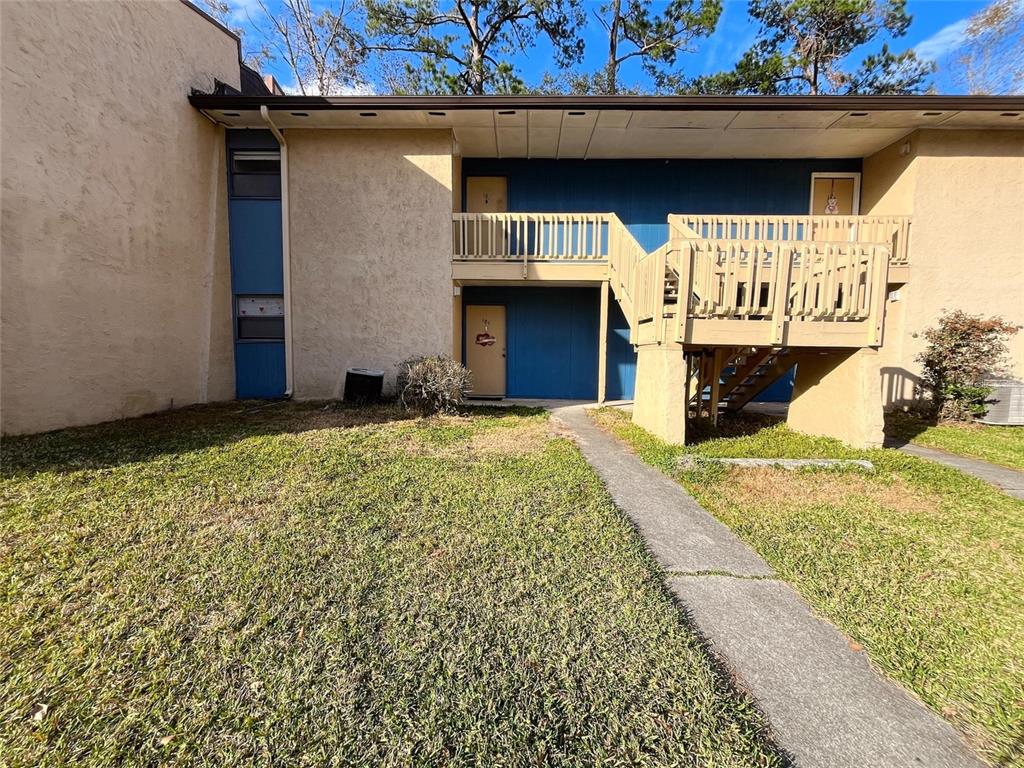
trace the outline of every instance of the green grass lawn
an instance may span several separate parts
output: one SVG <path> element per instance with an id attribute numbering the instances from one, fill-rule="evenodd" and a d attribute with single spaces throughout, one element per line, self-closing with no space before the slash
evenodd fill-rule
<path id="1" fill-rule="evenodd" d="M 1004 427 L 979 424 L 930 424 L 914 416 L 905 414 L 891 414 L 887 420 L 887 432 L 893 436 L 915 444 L 935 448 L 959 455 L 983 460 L 1024 471 L 1024 427 Z"/>
<path id="2" fill-rule="evenodd" d="M 890 450 L 856 451 L 832 440 L 799 435 L 765 417 L 726 419 L 722 430 L 727 436 L 684 447 L 667 445 L 631 423 L 623 412 L 606 409 L 593 413 L 598 422 L 631 446 L 644 460 L 677 478 L 705 507 L 761 554 L 815 609 L 863 647 L 876 664 L 956 725 L 986 757 L 998 764 L 1024 766 L 1024 503 L 957 471 Z M 823 470 L 739 469 L 710 464 L 680 473 L 675 466 L 683 454 L 710 457 L 866 458 L 875 464 L 877 472 Z"/>
<path id="3" fill-rule="evenodd" d="M 543 413 L 480 409 L 463 416 L 412 421 L 394 409 L 348 410 L 332 406 L 232 404 L 5 441 L 0 497 L 0 765 L 607 765 L 778 766 L 759 716 L 718 671 L 667 593 L 658 567 L 571 442 L 557 435 Z"/>

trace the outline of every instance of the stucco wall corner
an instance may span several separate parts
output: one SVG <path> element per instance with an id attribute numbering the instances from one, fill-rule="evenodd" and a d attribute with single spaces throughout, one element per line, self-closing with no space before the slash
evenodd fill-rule
<path id="1" fill-rule="evenodd" d="M 0 129 L 2 133 L 2 372 L 2 432 L 32 432 L 131 416 L 232 395 L 228 270 L 223 131 L 194 110 L 186 101 L 190 87 L 211 88 L 214 79 L 238 85 L 238 48 L 234 38 L 179 2 L 44 3 L 10 0 L 0 3 L 3 77 L 0 81 Z"/>

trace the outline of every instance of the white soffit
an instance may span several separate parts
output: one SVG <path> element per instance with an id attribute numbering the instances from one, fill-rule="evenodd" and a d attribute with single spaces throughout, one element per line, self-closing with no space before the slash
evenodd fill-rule
<path id="1" fill-rule="evenodd" d="M 942 123 L 943 127 L 969 128 L 973 127 L 986 128 L 1007 128 L 1020 130 L 1024 128 L 1024 111 L 1008 111 L 1006 112 L 963 112 L 955 113 L 947 120 Z"/>
<path id="2" fill-rule="evenodd" d="M 499 157 L 525 157 L 528 152 L 528 128 L 524 126 L 500 126 L 496 129 Z"/>
<path id="3" fill-rule="evenodd" d="M 561 128 L 562 112 L 555 110 L 529 110 L 528 115 L 528 152 L 526 157 L 537 158 L 553 158 L 557 157 L 559 139 Z"/>
<path id="4" fill-rule="evenodd" d="M 455 129 L 454 133 L 462 156 L 471 157 L 497 157 L 497 144 L 495 131 L 494 127 L 481 128 L 460 126 Z"/>
<path id="5" fill-rule="evenodd" d="M 830 127 L 846 113 L 839 111 L 749 111 L 739 113 L 728 125 L 728 129 L 796 128 L 818 129 Z"/>
<path id="6" fill-rule="evenodd" d="M 737 115 L 738 111 L 634 111 L 628 126 L 629 129 L 660 128 L 693 129 L 725 129 Z"/>
<path id="7" fill-rule="evenodd" d="M 587 151 L 599 114 L 597 110 L 568 110 L 563 112 L 558 144 L 558 157 L 579 158 L 587 156 Z"/>
<path id="8" fill-rule="evenodd" d="M 760 110 L 512 109 L 306 109 L 273 109 L 273 122 L 282 129 L 321 128 L 362 129 L 452 129 L 463 157 L 580 158 L 719 158 L 863 157 L 881 149 L 915 129 L 924 127 L 1024 129 L 1024 112 L 875 110 L 862 112 L 804 109 Z M 205 109 L 211 118 L 230 127 L 265 128 L 258 110 Z"/>
<path id="9" fill-rule="evenodd" d="M 905 128 L 910 129 L 940 125 L 954 115 L 952 111 L 930 110 L 926 111 L 916 111 L 848 112 L 831 126 L 835 128 Z"/>
<path id="10" fill-rule="evenodd" d="M 628 126 L 633 114 L 633 111 L 599 111 L 596 126 L 600 128 L 625 128 Z"/>

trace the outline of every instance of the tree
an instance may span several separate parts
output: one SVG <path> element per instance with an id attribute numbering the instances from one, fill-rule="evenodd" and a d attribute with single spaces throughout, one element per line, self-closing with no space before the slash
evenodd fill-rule
<path id="1" fill-rule="evenodd" d="M 896 54 L 884 42 L 878 52 L 865 57 L 858 68 L 851 70 L 846 67 L 846 59 L 858 48 L 885 34 L 895 38 L 903 36 L 912 21 L 905 8 L 905 0 L 751 0 L 748 13 L 761 24 L 757 41 L 743 56 L 733 71 L 699 78 L 691 82 L 689 89 L 701 93 L 775 94 L 903 94 L 921 92 L 929 74 L 934 71 L 934 63 L 920 60 L 912 49 Z"/>
<path id="2" fill-rule="evenodd" d="M 280 12 L 272 12 L 262 0 L 257 0 L 265 19 L 263 24 L 250 21 L 255 34 L 262 44 L 260 52 L 255 58 L 258 63 L 281 59 L 293 75 L 296 89 L 303 95 L 336 95 L 365 86 L 360 72 L 366 56 L 363 42 L 351 23 L 356 12 L 353 7 L 340 0 L 337 5 L 314 11 L 309 0 L 280 0 Z"/>
<path id="3" fill-rule="evenodd" d="M 588 90 L 593 93 L 614 94 L 620 92 L 619 72 L 622 65 L 630 59 L 639 58 L 647 72 L 657 80 L 659 65 L 673 65 L 679 52 L 691 50 L 688 45 L 694 38 L 708 35 L 713 32 L 722 11 L 721 0 L 669 0 L 662 14 L 652 14 L 650 0 L 608 0 L 594 13 L 608 34 L 608 54 L 603 70 L 590 76 Z"/>
<path id="4" fill-rule="evenodd" d="M 246 36 L 242 27 L 237 25 L 233 16 L 231 7 L 226 0 L 203 0 L 206 12 L 228 29 L 239 38 L 243 47 L 250 43 L 251 38 Z M 256 49 L 245 49 L 243 55 L 244 62 L 253 69 L 259 71 L 266 62 L 270 61 L 273 57 L 266 42 L 262 42 Z"/>
<path id="5" fill-rule="evenodd" d="M 421 93 L 483 94 L 491 92 L 522 92 L 526 87 L 506 55 L 524 52 L 533 45 L 535 35 L 550 39 L 558 66 L 570 66 L 582 58 L 583 42 L 578 33 L 583 21 L 580 0 L 366 0 L 368 33 L 377 39 L 368 49 L 384 54 L 413 55 L 414 61 L 406 60 L 403 82 L 395 83 L 397 90 Z"/>
<path id="6" fill-rule="evenodd" d="M 961 67 L 958 78 L 970 94 L 1012 94 L 1024 92 L 1024 4 L 1019 0 L 996 0 L 970 19 L 965 32 L 965 42 L 958 63 Z"/>

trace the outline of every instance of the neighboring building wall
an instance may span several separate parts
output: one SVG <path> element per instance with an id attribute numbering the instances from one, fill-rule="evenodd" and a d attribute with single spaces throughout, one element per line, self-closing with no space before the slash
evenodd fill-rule
<path id="1" fill-rule="evenodd" d="M 973 314 L 998 315 L 1024 325 L 1024 204 L 1024 132 L 1000 130 L 980 131 L 922 130 L 864 160 L 863 213 L 912 215 L 910 281 L 900 289 L 898 301 L 889 302 L 881 364 L 885 405 L 897 405 L 911 401 L 920 370 L 913 358 L 926 346 L 921 332 L 935 323 L 943 309 L 959 309 Z M 1024 376 L 1024 333 L 1011 339 L 1011 355 L 1015 376 Z"/>
<path id="2" fill-rule="evenodd" d="M 288 130 L 294 380 L 297 398 L 327 398 L 341 396 L 347 367 L 383 368 L 388 389 L 393 388 L 397 364 L 413 355 L 449 354 L 453 351 L 451 258 L 452 238 L 452 139 L 449 131 Z"/>
<path id="3" fill-rule="evenodd" d="M 233 397 L 233 388 L 223 132 L 194 110 L 185 99 L 192 87 L 211 91 L 214 77 L 238 87 L 237 40 L 180 2 L 46 3 L 2 2 L 2 49 L 2 428 L 5 433 L 32 432 L 141 414 L 179 405 Z"/>

